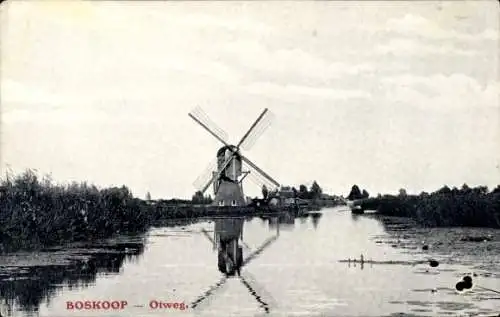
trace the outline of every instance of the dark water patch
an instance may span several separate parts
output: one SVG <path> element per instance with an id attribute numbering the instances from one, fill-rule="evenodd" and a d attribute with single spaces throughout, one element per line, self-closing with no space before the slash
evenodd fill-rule
<path id="1" fill-rule="evenodd" d="M 498 263 L 493 263 L 489 264 L 484 264 L 475 266 L 472 268 L 476 273 L 479 277 L 484 277 L 500 279 L 500 264 Z"/>
<path id="2" fill-rule="evenodd" d="M 48 301 L 57 294 L 58 290 L 65 286 L 71 289 L 75 288 L 88 287 L 94 284 L 98 274 L 118 274 L 125 261 L 136 258 L 144 252 L 144 244 L 136 242 L 126 242 L 112 243 L 108 242 L 99 242 L 94 245 L 88 244 L 81 244 L 76 248 L 65 251 L 41 252 L 34 254 L 13 254 L 1 257 L 2 265 L 0 269 L 0 297 L 7 308 L 7 316 L 11 315 L 14 307 L 19 307 L 22 312 L 37 312 L 41 301 Z"/>
<path id="3" fill-rule="evenodd" d="M 148 236 L 150 237 L 191 237 L 191 235 L 187 234 L 180 234 L 175 233 L 171 234 L 152 234 Z"/>
<path id="4" fill-rule="evenodd" d="M 412 312 L 423 313 L 429 313 L 433 311 L 430 309 L 416 308 L 411 309 Z"/>
<path id="5" fill-rule="evenodd" d="M 405 304 L 405 302 L 403 301 L 388 301 L 388 303 L 393 304 Z"/>
<path id="6" fill-rule="evenodd" d="M 408 313 L 399 312 L 397 313 L 392 313 L 388 315 L 384 316 L 385 317 L 428 317 L 424 315 L 424 316 L 419 314 L 419 315 L 412 314 Z"/>
<path id="7" fill-rule="evenodd" d="M 440 268 L 440 271 L 443 272 L 456 272 L 457 270 L 458 269 L 450 268 Z"/>
<path id="8" fill-rule="evenodd" d="M 408 305 L 424 307 L 428 307 L 433 305 L 433 303 L 426 301 L 406 301 L 407 306 Z"/>
<path id="9" fill-rule="evenodd" d="M 440 273 L 436 271 L 430 270 L 417 270 L 412 273 L 416 274 L 431 275 L 439 275 Z"/>
<path id="10" fill-rule="evenodd" d="M 496 313 L 500 314 L 496 311 L 492 309 L 481 308 L 480 310 L 479 308 L 477 312 L 481 314 L 487 314 L 491 315 L 492 313 Z"/>
<path id="11" fill-rule="evenodd" d="M 397 265 L 414 266 L 420 264 L 425 264 L 429 262 L 425 261 L 402 261 L 392 260 L 384 261 L 368 260 L 364 260 L 363 263 L 366 264 L 371 264 L 392 265 Z M 345 260 L 340 260 L 337 262 L 344 263 L 360 263 L 360 260 L 356 259 L 343 259 Z"/>
<path id="12" fill-rule="evenodd" d="M 437 287 L 437 290 L 440 291 L 453 291 L 454 289 L 450 287 Z"/>
<path id="13" fill-rule="evenodd" d="M 450 310 L 454 311 L 458 311 L 470 309 L 474 308 L 475 306 L 474 304 L 461 302 L 437 301 L 436 304 L 440 309 L 450 311 Z"/>
<path id="14" fill-rule="evenodd" d="M 425 288 L 423 289 L 414 289 L 410 290 L 413 292 L 422 293 L 433 293 L 446 290 L 448 289 L 444 288 Z"/>
<path id="15" fill-rule="evenodd" d="M 461 238 L 460 237 L 460 241 L 471 242 L 485 242 L 494 240 L 492 235 L 483 235 L 481 236 L 465 236 Z"/>

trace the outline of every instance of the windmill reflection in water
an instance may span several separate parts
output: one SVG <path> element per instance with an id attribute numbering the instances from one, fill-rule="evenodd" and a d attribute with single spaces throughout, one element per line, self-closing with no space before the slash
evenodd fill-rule
<path id="1" fill-rule="evenodd" d="M 265 301 L 259 292 L 266 293 L 267 297 L 272 301 L 269 294 L 258 284 L 253 276 L 247 271 L 242 272 L 242 269 L 258 256 L 279 238 L 279 223 L 276 229 L 276 233 L 267 239 L 258 247 L 252 251 L 248 245 L 243 240 L 243 232 L 244 218 L 231 218 L 218 218 L 214 220 L 215 225 L 213 238 L 204 228 L 202 231 L 207 238 L 218 252 L 218 269 L 223 275 L 219 281 L 214 284 L 204 293 L 191 303 L 190 307 L 193 309 L 197 308 L 200 304 L 211 297 L 231 278 L 235 278 L 239 279 L 249 292 L 253 296 L 265 313 L 269 313 L 271 304 Z M 244 247 L 250 253 L 245 259 L 243 256 L 243 251 Z"/>

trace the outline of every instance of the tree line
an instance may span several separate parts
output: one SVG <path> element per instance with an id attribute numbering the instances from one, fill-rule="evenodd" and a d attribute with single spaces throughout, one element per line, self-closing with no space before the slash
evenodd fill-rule
<path id="1" fill-rule="evenodd" d="M 353 185 L 350 192 L 347 197 L 348 200 L 352 200 L 365 199 L 370 197 L 369 193 L 364 189 L 361 191 L 358 185 Z"/>
<path id="2" fill-rule="evenodd" d="M 432 193 L 422 192 L 418 195 L 408 195 L 405 189 L 401 189 L 398 195 L 381 195 L 376 198 L 367 199 L 361 206 L 366 209 L 376 209 L 378 214 L 393 216 L 411 217 L 420 223 L 425 226 L 458 226 L 487 227 L 500 228 L 500 185 L 490 191 L 487 186 L 479 186 L 471 188 L 465 183 L 461 188 L 444 186 Z"/>
<path id="3" fill-rule="evenodd" d="M 297 191 L 296 187 L 284 186 L 280 189 L 283 191 L 292 191 L 295 198 L 306 199 L 317 199 L 321 198 L 323 191 L 322 189 L 316 181 L 313 182 L 309 189 L 303 184 L 299 185 L 299 189 Z M 272 193 L 271 194 L 265 184 L 262 187 L 262 195 L 264 199 L 271 197 L 278 194 L 278 190 Z"/>

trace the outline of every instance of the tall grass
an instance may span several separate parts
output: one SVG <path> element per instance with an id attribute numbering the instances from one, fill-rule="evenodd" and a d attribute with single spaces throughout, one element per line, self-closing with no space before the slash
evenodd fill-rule
<path id="1" fill-rule="evenodd" d="M 148 212 L 139 199 L 135 199 L 126 186 L 102 189 L 83 183 L 74 183 L 67 185 L 55 185 L 49 177 L 39 178 L 33 171 L 29 170 L 20 175 L 14 176 L 7 174 L 5 178 L 0 180 L 0 251 L 35 248 L 39 246 L 45 246 L 77 241 L 105 238 L 121 232 L 138 232 L 144 230 L 148 225 Z"/>
<path id="2" fill-rule="evenodd" d="M 451 189 L 446 186 L 433 193 L 423 193 L 416 195 L 385 196 L 367 201 L 367 204 L 374 204 L 378 205 L 377 212 L 384 215 L 410 217 L 415 219 L 422 224 L 428 226 L 454 226 L 485 227 L 500 228 L 500 186 L 496 187 L 493 191 L 489 192 L 487 188 L 483 186 L 471 188 L 465 185 L 460 189 L 455 188 Z"/>

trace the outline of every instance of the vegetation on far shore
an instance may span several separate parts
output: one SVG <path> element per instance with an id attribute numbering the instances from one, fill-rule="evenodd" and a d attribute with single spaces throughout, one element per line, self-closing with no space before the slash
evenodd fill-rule
<path id="1" fill-rule="evenodd" d="M 471 188 L 465 184 L 459 189 L 455 187 L 451 188 L 446 186 L 432 193 L 423 192 L 418 195 L 408 195 L 404 189 L 399 190 L 399 195 L 380 195 L 375 198 L 369 198 L 361 193 L 358 187 L 354 185 L 349 196 L 352 199 L 362 199 L 358 205 L 363 209 L 368 209 L 375 210 L 378 214 L 390 216 L 410 217 L 414 219 L 425 226 L 433 227 L 456 226 L 500 228 L 500 186 L 498 186 L 490 192 L 486 186 L 480 186 Z"/>

